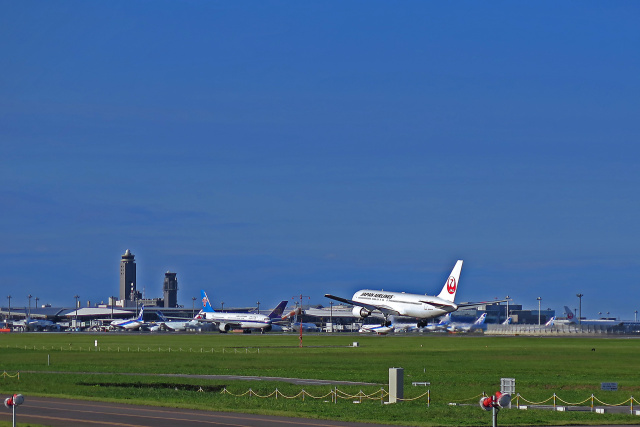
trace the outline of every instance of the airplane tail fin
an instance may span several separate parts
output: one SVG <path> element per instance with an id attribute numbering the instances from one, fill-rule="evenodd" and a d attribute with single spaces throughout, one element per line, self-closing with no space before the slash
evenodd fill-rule
<path id="1" fill-rule="evenodd" d="M 161 311 L 156 311 L 156 313 L 161 322 L 167 322 L 168 320 L 163 314 Z"/>
<path id="2" fill-rule="evenodd" d="M 268 316 L 271 319 L 279 318 L 282 317 L 285 308 L 288 302 L 287 300 L 283 300 L 278 304 Z"/>
<path id="3" fill-rule="evenodd" d="M 565 314 L 566 318 L 571 321 L 575 321 L 575 316 L 573 312 L 568 306 L 564 306 Z"/>
<path id="4" fill-rule="evenodd" d="M 550 327 L 554 325 L 555 320 L 555 316 L 554 316 L 549 319 L 549 320 L 545 325 L 545 327 Z"/>
<path id="5" fill-rule="evenodd" d="M 501 324 L 506 325 L 511 324 L 512 320 L 512 317 L 510 316 Z"/>
<path id="6" fill-rule="evenodd" d="M 451 322 L 451 317 L 450 313 L 446 313 L 448 314 L 444 316 L 436 326 L 445 326 L 450 324 Z"/>
<path id="7" fill-rule="evenodd" d="M 483 313 L 474 323 L 475 326 L 483 325 L 485 322 L 486 317 L 486 313 Z"/>
<path id="8" fill-rule="evenodd" d="M 202 311 L 207 312 L 215 312 L 212 307 L 205 291 L 201 290 L 202 305 L 203 305 Z"/>
<path id="9" fill-rule="evenodd" d="M 143 321 L 143 315 L 144 309 L 144 305 L 141 305 L 140 311 L 138 317 L 135 319 L 138 321 Z"/>
<path id="10" fill-rule="evenodd" d="M 459 283 L 459 279 L 463 262 L 463 260 L 458 260 L 455 265 L 451 273 L 441 291 L 437 298 L 439 298 L 447 301 L 454 302 Z"/>

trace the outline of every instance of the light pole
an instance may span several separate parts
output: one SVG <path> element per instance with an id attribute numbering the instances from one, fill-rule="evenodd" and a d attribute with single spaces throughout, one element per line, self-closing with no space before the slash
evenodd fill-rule
<path id="1" fill-rule="evenodd" d="M 506 319 L 510 318 L 509 317 L 509 301 L 510 297 L 508 295 L 505 297 L 506 301 Z"/>
<path id="2" fill-rule="evenodd" d="M 38 308 L 38 304 L 39 298 L 37 297 L 35 297 L 35 306 L 36 310 Z"/>
<path id="3" fill-rule="evenodd" d="M 115 298 L 117 297 L 113 296 L 111 298 L 111 319 L 113 319 L 114 306 L 115 300 Z"/>
<path id="4" fill-rule="evenodd" d="M 224 312 L 224 302 L 221 302 L 221 311 Z"/>
<path id="5" fill-rule="evenodd" d="M 260 314 L 260 303 L 261 302 L 257 301 L 257 313 Z"/>
<path id="6" fill-rule="evenodd" d="M 637 322 L 637 316 L 638 312 L 636 309 L 634 312 L 635 318 L 635 322 Z"/>
<path id="7" fill-rule="evenodd" d="M 541 323 L 541 310 L 540 306 L 542 297 L 537 297 L 539 309 L 538 310 L 538 324 L 540 327 Z"/>
<path id="8" fill-rule="evenodd" d="M 195 317 L 195 303 L 196 297 L 192 297 L 192 317 Z"/>
<path id="9" fill-rule="evenodd" d="M 581 312 L 581 299 L 583 296 L 582 292 L 575 295 L 579 298 L 579 324 L 581 324 L 582 313 Z"/>
<path id="10" fill-rule="evenodd" d="M 333 301 L 330 301 L 330 317 L 331 331 L 329 332 L 333 332 L 334 331 L 334 327 L 332 317 L 332 315 Z"/>
<path id="11" fill-rule="evenodd" d="M 76 294 L 74 297 L 75 299 L 75 325 L 74 325 L 77 329 L 77 319 L 78 303 L 79 295 Z"/>
<path id="12" fill-rule="evenodd" d="M 11 317 L 11 306 L 10 304 L 12 296 L 10 295 L 7 296 L 8 302 L 8 317 L 9 321 Z"/>
<path id="13" fill-rule="evenodd" d="M 28 296 L 29 307 L 28 314 L 29 319 L 31 316 L 31 310 L 30 303 L 32 296 L 30 293 Z"/>
<path id="14" fill-rule="evenodd" d="M 310 299 L 310 296 L 305 296 L 301 294 L 299 295 L 300 301 L 300 306 L 299 329 L 299 347 L 301 348 L 303 347 L 302 340 L 302 334 L 303 330 L 302 319 L 303 321 L 302 314 L 302 302 L 305 297 L 309 299 Z M 298 297 L 292 297 L 293 298 L 291 299 L 296 298 Z"/>

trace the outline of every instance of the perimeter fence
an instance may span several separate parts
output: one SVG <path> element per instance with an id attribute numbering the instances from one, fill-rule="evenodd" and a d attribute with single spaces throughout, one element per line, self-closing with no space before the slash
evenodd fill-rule
<path id="1" fill-rule="evenodd" d="M 533 402 L 524 398 L 518 393 L 516 396 L 516 406 L 521 407 L 520 400 L 530 405 L 546 405 L 553 406 L 554 410 L 559 406 L 581 406 L 588 404 L 593 412 L 594 408 L 595 410 L 596 404 L 607 407 L 618 407 L 629 406 L 632 414 L 635 406 L 634 405 L 638 406 L 640 402 L 632 396 L 620 403 L 606 403 L 593 394 L 589 397 L 579 402 L 570 402 L 561 398 L 554 392 L 552 396 L 545 400 L 540 402 Z M 561 405 L 558 404 L 559 401 Z"/>
<path id="2" fill-rule="evenodd" d="M 6 371 L 3 371 L 2 378 L 17 378 L 19 381 L 20 377 L 20 372 L 16 372 L 15 374 L 11 374 Z"/>
<path id="3" fill-rule="evenodd" d="M 202 347 L 193 349 L 195 348 L 150 347 L 116 346 L 112 347 L 96 346 L 90 346 L 86 347 L 80 346 L 43 346 L 29 345 L 17 346 L 10 347 L 22 350 L 43 351 L 49 351 L 104 352 L 114 352 L 161 353 L 212 353 L 235 354 L 260 354 L 260 348 L 252 348 L 248 347 L 244 348 L 206 348 Z M 5 348 L 10 348 L 8 344 Z"/>
<path id="4" fill-rule="evenodd" d="M 336 403 L 340 400 L 351 400 L 360 404 L 364 400 L 379 401 L 384 404 L 384 399 L 390 395 L 383 387 L 369 395 L 362 390 L 355 394 L 351 394 L 338 389 L 337 387 L 330 390 L 328 393 L 320 395 L 314 395 L 303 389 L 297 394 L 289 396 L 284 394 L 277 388 L 272 392 L 266 395 L 262 395 L 250 389 L 243 393 L 239 394 L 235 394 L 229 391 L 225 387 L 220 393 L 236 397 L 245 397 L 269 398 L 300 399 L 304 402 L 305 398 L 318 399 L 331 399 L 326 402 Z M 398 398 L 397 401 L 416 401 L 421 399 L 425 400 L 427 405 L 430 406 L 430 390 L 428 390 L 419 396 L 412 398 L 402 399 Z"/>
<path id="5" fill-rule="evenodd" d="M 356 394 L 352 394 L 339 390 L 337 387 L 324 394 L 318 395 L 314 395 L 303 389 L 298 393 L 294 395 L 285 395 L 277 388 L 272 392 L 268 394 L 260 394 L 250 389 L 243 393 L 237 394 L 231 392 L 225 387 L 220 393 L 237 397 L 244 397 L 298 399 L 306 400 L 304 398 L 319 399 L 330 399 L 330 402 L 336 403 L 340 400 L 351 400 L 355 402 L 360 403 L 365 400 L 384 401 L 390 394 L 383 388 L 372 393 L 368 394 L 361 390 Z M 635 407 L 639 406 L 640 402 L 632 396 L 624 401 L 619 403 L 609 403 L 605 402 L 593 394 L 582 401 L 574 402 L 570 402 L 563 399 L 555 393 L 547 399 L 537 402 L 531 401 L 525 398 L 518 393 L 515 397 L 514 401 L 517 408 L 524 408 L 523 404 L 534 405 L 547 405 L 551 406 L 555 409 L 562 405 L 567 406 L 581 406 L 587 404 L 593 412 L 597 405 L 608 407 L 629 407 L 631 413 L 633 413 Z M 478 399 L 489 396 L 483 392 L 475 396 L 455 401 L 449 402 L 449 405 L 477 404 Z M 396 399 L 407 402 L 423 400 L 429 407 L 432 402 L 431 390 L 427 390 L 426 392 L 418 396 L 412 398 Z"/>

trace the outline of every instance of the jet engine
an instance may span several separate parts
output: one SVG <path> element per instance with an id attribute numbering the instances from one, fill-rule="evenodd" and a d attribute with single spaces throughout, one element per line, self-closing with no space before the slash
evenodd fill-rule
<path id="1" fill-rule="evenodd" d="M 225 323 L 220 323 L 218 326 L 219 331 L 222 333 L 227 333 L 230 329 L 230 325 Z"/>
<path id="2" fill-rule="evenodd" d="M 353 315 L 361 318 L 365 318 L 369 316 L 371 313 L 371 311 L 366 309 L 363 307 L 354 306 L 352 310 Z"/>

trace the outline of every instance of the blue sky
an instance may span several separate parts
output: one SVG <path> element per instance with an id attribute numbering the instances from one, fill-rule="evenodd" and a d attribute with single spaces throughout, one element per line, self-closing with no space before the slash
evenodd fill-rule
<path id="1" fill-rule="evenodd" d="M 136 256 L 139 288 L 149 297 L 160 297 L 165 271 L 177 272 L 180 303 L 188 307 L 204 288 L 214 304 L 275 306 L 279 300 L 303 294 L 308 302 L 327 305 L 324 293 L 347 296 L 364 287 L 437 294 L 457 259 L 465 259 L 458 300 L 473 301 L 509 297 L 533 310 L 541 296 L 543 308 L 577 307 L 576 293 L 583 293 L 583 314 L 594 318 L 600 311 L 628 320 L 639 307 L 640 121 L 640 4 L 630 1 L 408 2 L 358 1 L 335 2 L 227 1 L 188 1 L 0 2 L 0 259 L 5 293 L 12 295 L 12 306 L 26 305 L 30 293 L 44 303 L 72 306 L 74 294 L 96 303 L 118 294 L 120 256 L 129 248 Z"/>

